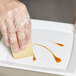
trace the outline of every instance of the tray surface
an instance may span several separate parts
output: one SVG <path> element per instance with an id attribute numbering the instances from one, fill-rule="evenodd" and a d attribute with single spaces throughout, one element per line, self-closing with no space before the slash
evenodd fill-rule
<path id="1" fill-rule="evenodd" d="M 4 64 L 5 66 L 7 62 L 9 67 L 10 63 L 12 64 L 10 65 L 14 67 L 12 68 L 23 68 L 24 66 L 24 69 L 29 68 L 29 69 L 32 68 L 32 69 L 34 68 L 38 69 L 39 68 L 50 69 L 48 70 L 53 69 L 61 69 L 65 70 L 67 69 L 71 54 L 73 42 L 74 28 L 73 24 L 69 24 L 56 22 L 47 21 L 37 20 L 32 20 L 32 42 L 34 43 L 33 47 L 33 51 L 36 59 L 37 60 L 33 61 L 33 56 L 26 58 L 16 60 L 12 58 L 11 54 L 10 53 L 8 48 L 4 45 L 3 41 L 1 41 L 0 46 L 0 65 Z M 56 60 L 57 58 L 58 60 L 58 61 Z M 15 65 L 17 66 L 14 66 Z"/>

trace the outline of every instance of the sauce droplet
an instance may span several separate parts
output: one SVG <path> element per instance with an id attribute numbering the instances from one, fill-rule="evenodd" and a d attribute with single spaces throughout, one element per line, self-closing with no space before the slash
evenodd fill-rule
<path id="1" fill-rule="evenodd" d="M 60 43 L 58 43 L 48 40 L 49 41 L 62 47 L 64 47 L 64 45 Z"/>
<path id="2" fill-rule="evenodd" d="M 56 62 L 58 63 L 62 61 L 62 60 L 54 55 L 53 55 L 55 59 Z"/>
<path id="3" fill-rule="evenodd" d="M 36 58 L 33 52 L 33 61 L 36 61 Z"/>
<path id="4" fill-rule="evenodd" d="M 64 45 L 59 43 L 55 43 L 58 45 L 62 47 L 64 47 Z"/>
<path id="5" fill-rule="evenodd" d="M 61 59 L 55 56 L 52 52 L 53 51 L 49 51 L 51 50 L 49 49 L 45 46 L 40 44 L 34 43 L 32 44 L 35 45 L 41 46 L 48 50 L 53 56 L 56 62 L 58 63 L 62 61 Z"/>

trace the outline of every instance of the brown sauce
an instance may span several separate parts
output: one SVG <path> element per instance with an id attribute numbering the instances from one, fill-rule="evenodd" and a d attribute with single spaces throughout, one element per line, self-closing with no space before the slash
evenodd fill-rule
<path id="1" fill-rule="evenodd" d="M 58 45 L 62 47 L 64 47 L 64 45 L 59 43 L 55 43 Z"/>
<path id="2" fill-rule="evenodd" d="M 49 49 L 45 46 L 40 44 L 34 43 L 32 44 L 35 45 L 41 46 L 48 50 L 53 56 L 56 62 L 58 63 L 62 61 L 62 60 L 54 55 L 50 49 Z"/>
<path id="3" fill-rule="evenodd" d="M 49 41 L 53 43 L 62 47 L 64 47 L 64 45 L 60 43 L 58 43 L 48 40 Z"/>
<path id="4" fill-rule="evenodd" d="M 36 58 L 33 52 L 33 61 L 36 61 Z"/>

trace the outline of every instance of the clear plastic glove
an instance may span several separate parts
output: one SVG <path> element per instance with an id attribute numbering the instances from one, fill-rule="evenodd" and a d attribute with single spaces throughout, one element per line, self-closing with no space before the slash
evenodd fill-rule
<path id="1" fill-rule="evenodd" d="M 4 41 L 6 45 L 11 47 L 11 48 L 14 52 L 18 52 L 21 48 L 21 50 L 25 49 L 25 45 L 30 41 L 31 33 L 31 27 L 29 15 L 26 7 L 24 4 L 16 0 L 0 0 L 0 29 L 2 33 L 4 40 Z"/>

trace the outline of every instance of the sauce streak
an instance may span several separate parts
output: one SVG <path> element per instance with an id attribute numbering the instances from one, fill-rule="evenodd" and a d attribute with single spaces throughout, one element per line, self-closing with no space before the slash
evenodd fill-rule
<path id="1" fill-rule="evenodd" d="M 33 52 L 33 61 L 36 61 L 36 58 Z"/>
<path id="2" fill-rule="evenodd" d="M 61 59 L 55 56 L 52 52 L 53 51 L 49 51 L 51 50 L 49 49 L 45 46 L 40 44 L 34 43 L 32 44 L 35 45 L 41 46 L 48 50 L 53 56 L 56 62 L 58 63 L 62 61 Z"/>
<path id="3" fill-rule="evenodd" d="M 64 47 L 64 45 L 59 43 L 58 43 L 48 40 L 49 41 L 62 47 Z"/>

